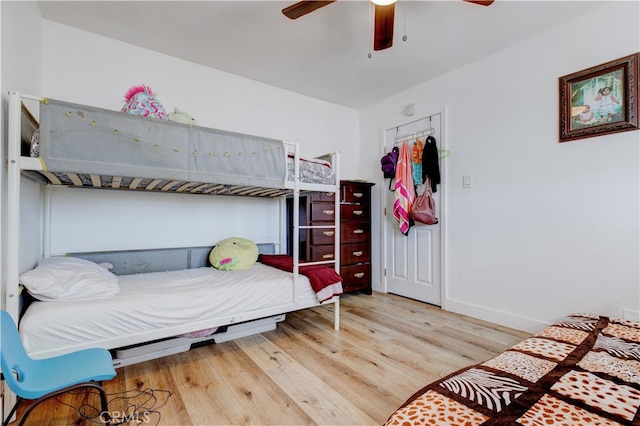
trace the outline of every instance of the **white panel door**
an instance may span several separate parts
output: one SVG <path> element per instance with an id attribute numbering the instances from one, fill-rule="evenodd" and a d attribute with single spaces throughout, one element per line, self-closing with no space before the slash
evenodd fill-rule
<path id="1" fill-rule="evenodd" d="M 388 292 L 396 294 L 439 306 L 441 305 L 440 254 L 440 224 L 434 225 L 425 225 L 417 223 L 411 227 L 407 236 L 401 233 L 397 222 L 393 215 L 394 192 L 389 190 L 388 180 L 386 180 L 386 205 L 384 218 L 385 226 L 385 270 L 386 288 Z M 416 138 L 411 136 L 415 135 L 419 137 L 428 132 L 435 138 L 439 148 L 441 147 L 441 113 L 426 119 L 421 119 L 385 131 L 385 152 L 389 152 L 395 142 L 399 146 L 408 134 L 410 148 Z M 440 209 L 441 184 L 437 192 L 433 193 L 439 220 L 441 220 Z M 418 189 L 418 194 L 425 190 L 422 184 Z M 425 137 L 420 137 L 423 142 Z"/>

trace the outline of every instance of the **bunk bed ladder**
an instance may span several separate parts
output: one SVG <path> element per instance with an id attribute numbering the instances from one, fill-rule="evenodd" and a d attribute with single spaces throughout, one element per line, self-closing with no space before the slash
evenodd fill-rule
<path id="1" fill-rule="evenodd" d="M 336 151 L 332 158 L 332 167 L 335 173 L 334 196 L 335 210 L 334 221 L 334 225 L 330 226 L 300 226 L 299 208 L 292 208 L 293 235 L 292 240 L 293 274 L 293 302 L 296 303 L 297 299 L 296 291 L 300 267 L 299 254 L 299 249 L 300 229 L 321 228 L 334 229 L 336 236 L 334 240 L 334 259 L 329 261 L 305 262 L 307 266 L 323 264 L 333 264 L 336 272 L 339 273 L 340 258 L 340 202 L 339 159 L 339 151 Z M 294 152 L 294 173 L 293 206 L 299 206 L 300 191 L 299 166 L 300 159 L 298 143 L 285 143 L 293 146 Z M 339 306 L 340 298 L 336 297 L 334 304 L 334 329 L 339 330 L 339 315 L 340 311 Z"/>

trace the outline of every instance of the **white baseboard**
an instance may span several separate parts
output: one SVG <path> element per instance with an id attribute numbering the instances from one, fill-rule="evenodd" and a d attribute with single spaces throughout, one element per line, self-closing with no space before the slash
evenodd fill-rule
<path id="1" fill-rule="evenodd" d="M 479 319 L 507 327 L 531 333 L 536 333 L 549 325 L 548 323 L 519 316 L 512 314 L 490 309 L 484 307 L 450 299 L 446 299 L 446 310 L 463 315 Z"/>

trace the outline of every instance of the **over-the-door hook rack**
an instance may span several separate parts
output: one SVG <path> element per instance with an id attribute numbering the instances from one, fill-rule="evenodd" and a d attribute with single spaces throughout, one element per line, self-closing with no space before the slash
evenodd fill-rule
<path id="1" fill-rule="evenodd" d="M 406 141 L 418 139 L 418 138 L 430 136 L 435 134 L 435 129 L 431 127 L 422 131 L 416 132 L 411 133 L 400 136 L 396 136 L 394 140 L 394 145 L 396 145 Z"/>

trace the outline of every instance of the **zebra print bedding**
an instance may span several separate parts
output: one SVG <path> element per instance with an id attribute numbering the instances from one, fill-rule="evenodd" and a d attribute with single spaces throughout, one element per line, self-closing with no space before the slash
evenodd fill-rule
<path id="1" fill-rule="evenodd" d="M 486 362 L 461 369 L 423 388 L 407 400 L 387 421 L 386 425 L 567 425 L 640 425 L 640 323 L 587 314 L 572 314 Z"/>

